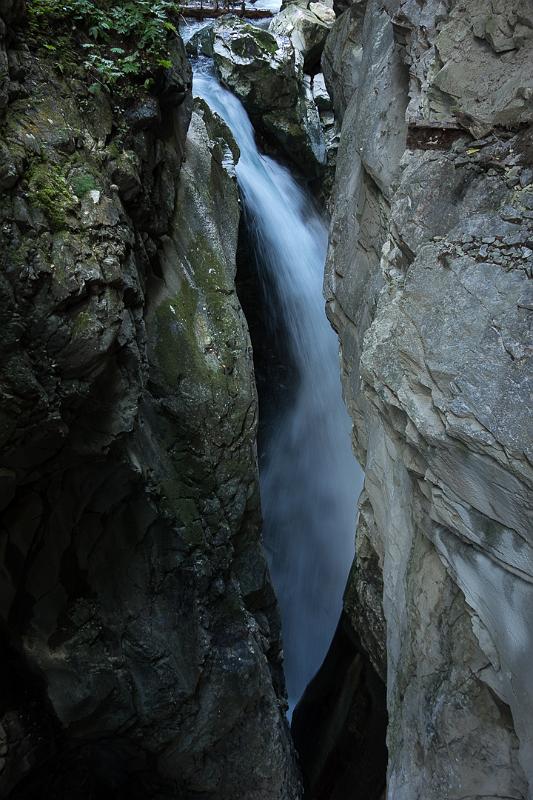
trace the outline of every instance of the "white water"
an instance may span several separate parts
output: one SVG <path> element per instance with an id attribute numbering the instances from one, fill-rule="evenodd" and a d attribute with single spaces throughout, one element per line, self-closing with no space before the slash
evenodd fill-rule
<path id="1" fill-rule="evenodd" d="M 227 122 L 242 152 L 235 170 L 261 268 L 268 272 L 273 290 L 268 313 L 282 315 L 288 332 L 287 361 L 296 366 L 297 382 L 290 406 L 279 415 L 275 432 L 266 446 L 265 463 L 261 471 L 261 491 L 264 522 L 264 538 L 272 577 L 281 610 L 287 686 L 291 710 L 325 656 L 338 621 L 342 605 L 342 595 L 354 553 L 356 502 L 362 483 L 362 473 L 351 453 L 351 425 L 341 397 L 338 343 L 325 315 L 322 285 L 328 231 L 313 204 L 285 167 L 257 151 L 253 128 L 241 103 L 209 74 L 194 73 L 194 90 Z"/>

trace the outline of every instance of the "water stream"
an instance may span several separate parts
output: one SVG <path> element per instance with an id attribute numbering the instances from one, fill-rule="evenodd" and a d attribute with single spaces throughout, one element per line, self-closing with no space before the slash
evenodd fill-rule
<path id="1" fill-rule="evenodd" d="M 200 66 L 195 70 L 194 93 L 202 98 L 227 122 L 242 152 L 236 170 L 250 237 L 253 245 L 264 286 L 269 288 L 264 299 L 272 321 L 280 314 L 286 335 L 283 343 L 295 382 L 289 405 L 280 410 L 262 458 L 261 483 L 265 547 L 281 611 L 287 686 L 291 710 L 322 662 L 339 619 L 342 603 L 342 595 L 354 553 L 356 502 L 362 483 L 362 473 L 352 455 L 350 439 L 351 424 L 341 397 L 338 341 L 326 318 L 322 288 L 328 229 L 312 201 L 286 168 L 258 151 L 253 128 L 243 106 L 234 95 L 222 88 L 208 68 Z"/>

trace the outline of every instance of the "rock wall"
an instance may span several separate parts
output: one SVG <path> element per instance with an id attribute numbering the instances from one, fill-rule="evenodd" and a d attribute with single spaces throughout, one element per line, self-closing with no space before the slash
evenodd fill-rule
<path id="1" fill-rule="evenodd" d="M 354 421 L 354 444 L 366 474 L 357 535 L 357 555 L 345 598 L 345 614 L 379 675 L 387 678 L 388 735 L 388 800 L 533 797 L 533 686 L 530 666 L 533 653 L 533 569 L 531 527 L 531 335 L 533 248 L 533 12 L 528 2 L 359 0 L 341 7 L 326 45 L 322 68 L 338 115 L 342 120 L 325 288 L 329 315 L 341 339 L 345 396 Z"/>
<path id="2" fill-rule="evenodd" d="M 201 104 L 191 107 L 189 69 L 180 39 L 174 36 L 170 54 L 173 66 L 160 70 L 150 91 L 140 86 L 127 97 L 92 90 L 79 73 L 57 68 L 57 54 L 27 36 L 22 4 L 1 3 L 0 100 L 5 113 L 0 140 L 2 196 L 0 410 L 2 526 L 0 532 L 0 796 L 7 798 L 169 797 L 264 800 L 299 797 L 299 780 L 287 731 L 277 609 L 260 544 L 260 516 L 255 445 L 257 405 L 248 332 L 233 285 L 240 210 L 233 168 L 239 152 L 227 128 Z"/>

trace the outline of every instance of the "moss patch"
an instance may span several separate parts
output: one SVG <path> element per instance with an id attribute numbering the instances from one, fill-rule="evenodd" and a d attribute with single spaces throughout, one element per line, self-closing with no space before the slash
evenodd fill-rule
<path id="1" fill-rule="evenodd" d="M 276 38 L 269 32 L 261 29 L 247 23 L 242 29 L 257 42 L 262 49 L 273 55 L 278 51 L 278 44 Z"/>
<path id="2" fill-rule="evenodd" d="M 90 329 L 94 320 L 94 315 L 88 310 L 83 310 L 74 317 L 72 325 L 72 336 L 81 336 L 86 331 Z"/>
<path id="3" fill-rule="evenodd" d="M 157 360 L 168 385 L 174 387 L 181 377 L 187 379 L 190 390 L 201 392 L 201 387 L 210 387 L 215 391 L 219 382 L 226 383 L 235 363 L 234 348 L 241 332 L 229 295 L 231 291 L 227 285 L 227 277 L 223 263 L 202 235 L 197 235 L 190 244 L 187 255 L 193 271 L 196 287 L 184 280 L 180 292 L 174 297 L 163 302 L 157 310 L 158 334 L 156 350 Z"/>
<path id="4" fill-rule="evenodd" d="M 90 191 L 97 189 L 97 185 L 94 176 L 89 173 L 82 172 L 71 177 L 70 181 L 74 194 L 80 199 Z"/>
<path id="5" fill-rule="evenodd" d="M 28 175 L 28 182 L 29 186 L 28 197 L 30 203 L 38 207 L 45 213 L 54 229 L 58 230 L 66 226 L 66 214 L 74 209 L 75 201 L 65 178 L 56 166 L 45 161 L 33 166 Z"/>

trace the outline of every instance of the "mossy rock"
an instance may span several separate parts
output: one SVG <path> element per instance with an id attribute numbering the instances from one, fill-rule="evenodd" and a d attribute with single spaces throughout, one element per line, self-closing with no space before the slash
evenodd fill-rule
<path id="1" fill-rule="evenodd" d="M 74 193 L 78 198 L 82 198 L 89 192 L 98 188 L 98 186 L 94 175 L 89 172 L 79 171 L 70 176 L 70 184 Z"/>
<path id="2" fill-rule="evenodd" d="M 47 162 L 40 162 L 31 168 L 28 174 L 28 201 L 43 211 L 46 215 L 52 227 L 57 231 L 65 227 L 67 214 L 72 213 L 76 205 L 76 200 L 64 176 L 56 166 Z"/>

